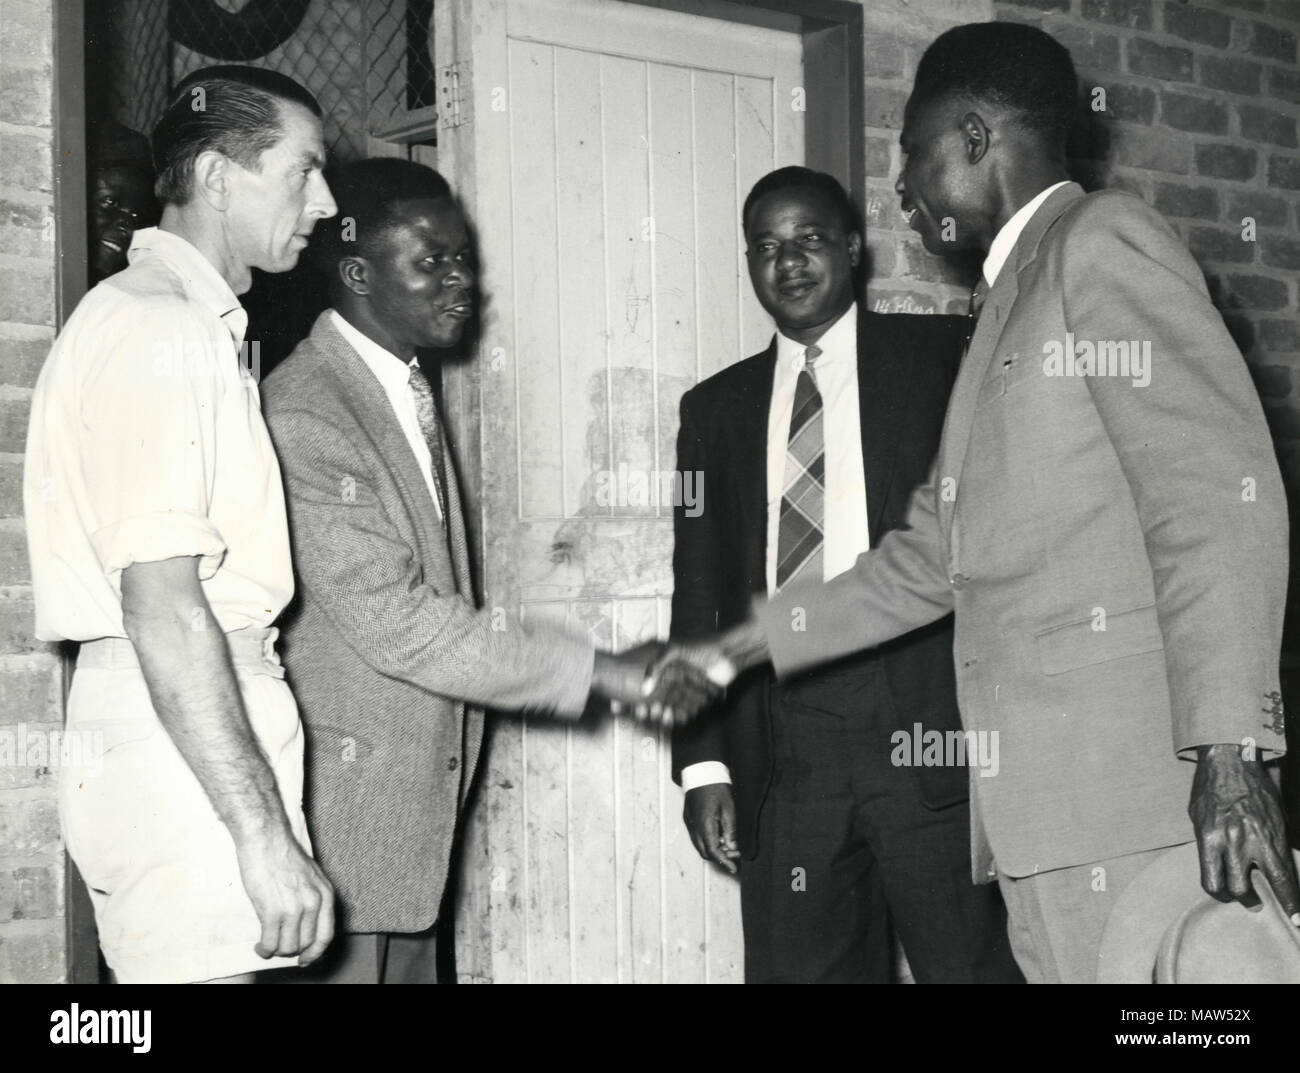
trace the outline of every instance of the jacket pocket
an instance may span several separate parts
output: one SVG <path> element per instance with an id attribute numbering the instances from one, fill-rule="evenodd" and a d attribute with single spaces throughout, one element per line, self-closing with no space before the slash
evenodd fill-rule
<path id="1" fill-rule="evenodd" d="M 1103 618 L 1091 616 L 1084 619 L 1052 627 L 1035 635 L 1041 669 L 1044 675 L 1055 675 L 1125 657 L 1163 650 L 1164 645 L 1155 606 L 1149 606 L 1108 614 Z"/>
<path id="2" fill-rule="evenodd" d="M 983 406 L 1005 395 L 1016 388 L 1043 375 L 1041 360 L 1032 354 L 1000 351 L 993 356 L 977 397 L 977 406 Z"/>

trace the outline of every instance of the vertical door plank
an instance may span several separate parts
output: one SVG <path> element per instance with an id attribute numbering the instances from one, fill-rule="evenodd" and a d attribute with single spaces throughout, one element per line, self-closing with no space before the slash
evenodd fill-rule
<path id="1" fill-rule="evenodd" d="M 510 266 L 499 266 L 513 274 L 515 301 L 514 309 L 515 365 L 518 397 L 519 497 L 522 518 L 563 515 L 564 419 L 561 393 L 560 304 L 562 295 L 556 273 L 558 238 L 555 208 L 556 164 L 553 47 L 536 43 L 511 41 L 509 47 L 510 77 L 508 104 L 511 150 L 511 212 L 515 237 Z"/>

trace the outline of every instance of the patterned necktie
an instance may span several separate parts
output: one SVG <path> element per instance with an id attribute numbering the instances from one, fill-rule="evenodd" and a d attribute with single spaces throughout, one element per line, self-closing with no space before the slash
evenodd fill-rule
<path id="1" fill-rule="evenodd" d="M 416 360 L 409 364 L 409 383 L 415 402 L 418 425 L 430 451 L 434 484 L 444 528 L 447 524 L 447 503 L 445 462 L 442 433 L 436 404 L 430 383 Z"/>
<path id="2" fill-rule="evenodd" d="M 976 329 L 981 312 L 990 290 L 990 286 L 981 273 L 980 279 L 971 292 L 967 323 L 967 332 L 962 356 L 968 351 Z"/>
<path id="3" fill-rule="evenodd" d="M 824 516 L 824 479 L 825 457 L 822 399 L 813 374 L 813 364 L 822 351 L 811 345 L 805 350 L 804 363 L 797 381 L 787 446 L 786 463 L 779 522 L 776 582 L 778 591 L 800 575 L 821 579 L 823 570 Z"/>

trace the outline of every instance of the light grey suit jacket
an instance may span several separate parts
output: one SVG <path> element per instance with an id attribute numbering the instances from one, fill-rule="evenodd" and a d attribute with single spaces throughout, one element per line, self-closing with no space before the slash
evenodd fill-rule
<path id="1" fill-rule="evenodd" d="M 1052 194 L 1031 219 L 992 288 L 952 394 L 933 477 L 913 495 L 908 529 L 894 532 L 827 587 L 792 587 L 758 610 L 779 674 L 889 639 L 954 610 L 958 702 L 966 729 L 998 735 L 999 773 L 989 778 L 972 772 L 975 879 L 989 878 L 991 853 L 1002 872 L 1020 876 L 1190 841 L 1194 835 L 1187 808 L 1196 745 L 1252 739 L 1264 757 L 1284 752 L 1278 668 L 1287 574 L 1288 524 L 1284 489 L 1254 385 L 1189 253 L 1163 219 L 1138 198 L 1115 190 L 1086 195 L 1073 183 Z M 1049 360 L 1068 332 L 1076 343 L 1150 343 L 1150 383 L 1135 387 L 1136 375 L 1056 376 Z"/>
<path id="2" fill-rule="evenodd" d="M 594 650 L 585 638 L 546 623 L 521 623 L 475 607 L 461 506 L 454 478 L 448 481 L 448 524 L 444 532 L 422 473 L 380 383 L 326 315 L 262 386 L 263 408 L 285 479 L 298 598 L 283 626 L 285 666 L 305 725 L 308 749 L 305 805 L 317 857 L 338 891 L 342 929 L 352 932 L 413 932 L 435 922 L 449 867 L 451 846 L 482 743 L 483 714 L 467 704 L 580 715 L 589 690 Z"/>

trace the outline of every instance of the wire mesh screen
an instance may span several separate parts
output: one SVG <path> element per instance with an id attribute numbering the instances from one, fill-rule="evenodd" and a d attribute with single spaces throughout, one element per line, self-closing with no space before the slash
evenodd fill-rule
<path id="1" fill-rule="evenodd" d="M 112 116 L 129 127 L 147 133 L 159 119 L 172 86 L 193 70 L 221 61 L 270 68 L 295 78 L 315 95 L 323 108 L 326 140 L 336 160 L 346 161 L 367 155 L 367 135 L 405 124 L 411 113 L 435 105 L 431 36 L 433 0 L 104 0 L 108 60 L 106 93 Z"/>

